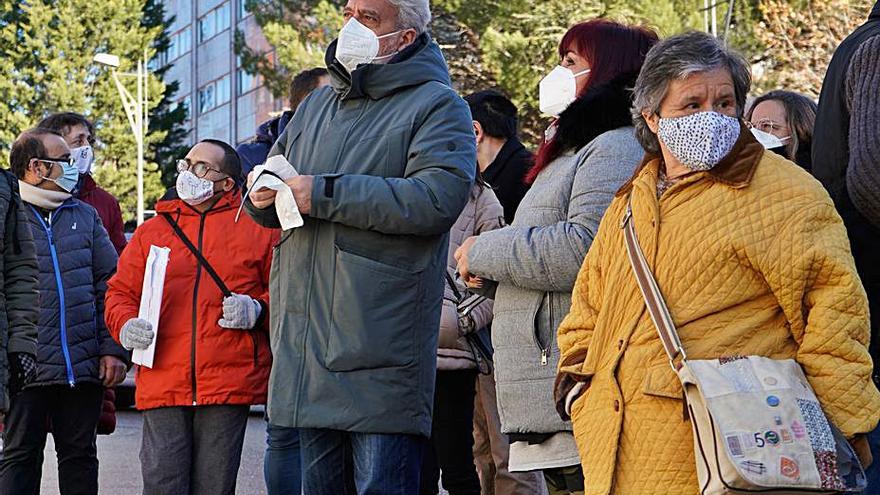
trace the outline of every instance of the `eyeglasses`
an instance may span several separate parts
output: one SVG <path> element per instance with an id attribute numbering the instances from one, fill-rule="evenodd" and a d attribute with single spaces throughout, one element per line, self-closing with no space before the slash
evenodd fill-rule
<path id="1" fill-rule="evenodd" d="M 762 119 L 755 123 L 750 123 L 750 128 L 755 128 L 759 130 L 767 133 L 771 133 L 778 132 L 782 130 L 787 128 L 787 126 L 773 121 L 766 118 Z"/>
<path id="2" fill-rule="evenodd" d="M 52 166 L 56 165 L 63 166 L 67 165 L 68 166 L 75 166 L 75 161 L 73 157 L 67 158 L 55 158 L 35 157 L 36 160 L 40 162 L 47 163 L 51 164 Z"/>
<path id="3" fill-rule="evenodd" d="M 191 163 L 188 159 L 182 159 L 177 161 L 177 171 L 180 173 L 185 171 L 189 171 L 200 178 L 205 178 L 210 171 L 228 178 L 228 175 L 212 167 L 208 164 L 204 162 Z"/>

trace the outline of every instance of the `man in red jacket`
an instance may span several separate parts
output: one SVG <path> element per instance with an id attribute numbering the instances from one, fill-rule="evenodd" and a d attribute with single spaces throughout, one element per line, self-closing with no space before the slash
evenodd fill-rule
<path id="1" fill-rule="evenodd" d="M 246 214 L 236 223 L 235 218 L 241 200 L 236 180 L 241 174 L 241 163 L 234 149 L 220 141 L 206 140 L 196 144 L 178 165 L 177 187 L 156 204 L 158 216 L 147 221 L 137 231 L 120 257 L 117 272 L 108 284 L 106 319 L 111 334 L 127 349 L 145 349 L 155 340 L 155 355 L 152 368 L 140 367 L 136 380 L 136 405 L 143 413 L 143 435 L 140 455 L 145 494 L 187 493 L 198 494 L 234 493 L 248 413 L 250 404 L 265 404 L 271 360 L 267 328 L 269 272 L 277 231 L 259 228 Z M 158 328 L 138 317 L 146 260 L 152 245 L 170 248 Z"/>
<path id="2" fill-rule="evenodd" d="M 94 125 L 82 115 L 71 112 L 54 113 L 41 121 L 38 127 L 56 131 L 64 138 L 71 150 L 71 157 L 75 158 L 80 176 L 76 194 L 79 199 L 95 208 L 118 254 L 120 255 L 126 243 L 123 229 L 124 225 L 118 200 L 104 189 L 98 186 L 91 175 L 94 158 L 93 146 L 96 139 Z"/>

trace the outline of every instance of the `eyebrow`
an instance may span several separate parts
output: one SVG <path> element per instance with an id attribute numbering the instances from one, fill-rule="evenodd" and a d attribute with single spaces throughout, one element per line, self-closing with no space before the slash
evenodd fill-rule
<path id="1" fill-rule="evenodd" d="M 378 19 L 380 18 L 379 12 L 374 10 L 368 9 L 360 9 L 360 13 L 366 15 L 372 16 Z"/>

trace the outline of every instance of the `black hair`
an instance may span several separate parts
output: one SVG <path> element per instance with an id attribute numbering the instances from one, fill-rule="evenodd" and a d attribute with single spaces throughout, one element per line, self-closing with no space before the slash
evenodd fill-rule
<path id="1" fill-rule="evenodd" d="M 23 179 L 27 170 L 28 165 L 33 158 L 45 158 L 47 151 L 42 139 L 43 136 L 52 135 L 61 136 L 60 132 L 53 129 L 43 128 L 37 127 L 23 132 L 17 137 L 11 148 L 10 155 L 10 163 L 11 169 L 17 178 Z"/>
<path id="2" fill-rule="evenodd" d="M 92 122 L 82 115 L 74 112 L 59 112 L 51 115 L 43 119 L 37 126 L 39 128 L 53 130 L 63 136 L 69 132 L 71 128 L 77 125 L 82 125 L 86 127 L 90 135 L 90 144 L 94 143 L 95 135 L 95 128 Z"/>
<path id="3" fill-rule="evenodd" d="M 469 105 L 473 120 L 478 122 L 486 134 L 493 137 L 511 139 L 517 136 L 518 119 L 517 115 L 518 109 L 509 99 L 499 92 L 494 90 L 485 90 L 468 95 L 464 99 Z"/>
<path id="4" fill-rule="evenodd" d="M 240 157 L 234 148 L 226 142 L 214 139 L 204 139 L 199 142 L 202 143 L 208 143 L 219 147 L 223 150 L 224 156 L 222 163 L 219 164 L 222 172 L 230 176 L 235 181 L 238 186 L 243 182 L 241 161 Z"/>
<path id="5" fill-rule="evenodd" d="M 317 67 L 302 71 L 295 76 L 291 81 L 288 88 L 289 96 L 289 102 L 291 110 L 295 111 L 299 105 L 311 92 L 317 88 L 320 78 L 328 76 L 328 72 L 325 68 Z"/>

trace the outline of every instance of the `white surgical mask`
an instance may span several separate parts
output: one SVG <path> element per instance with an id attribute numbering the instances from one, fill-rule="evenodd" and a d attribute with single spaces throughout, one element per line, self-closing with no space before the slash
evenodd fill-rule
<path id="1" fill-rule="evenodd" d="M 187 170 L 179 173 L 176 182 L 176 190 L 179 198 L 191 206 L 195 206 L 203 203 L 214 196 L 214 183 L 206 179 L 200 178 L 191 172 Z"/>
<path id="2" fill-rule="evenodd" d="M 89 174 L 94 161 L 94 156 L 92 147 L 88 145 L 80 147 L 71 150 L 71 156 L 74 160 L 79 173 L 82 174 Z"/>
<path id="3" fill-rule="evenodd" d="M 577 89 L 576 78 L 589 73 L 590 69 L 575 73 L 563 66 L 557 66 L 540 81 L 539 88 L 539 106 L 542 113 L 553 116 L 557 116 L 569 106 L 577 97 Z"/>
<path id="4" fill-rule="evenodd" d="M 752 128 L 751 131 L 755 138 L 762 144 L 765 149 L 769 149 L 778 148 L 784 146 L 786 140 L 790 139 L 790 136 L 780 138 L 772 134 L 760 130 L 756 128 Z"/>
<path id="5" fill-rule="evenodd" d="M 376 57 L 379 51 L 379 40 L 396 35 L 402 31 L 397 31 L 380 36 L 376 35 L 373 31 L 359 22 L 356 18 L 352 17 L 340 31 L 337 42 L 335 58 L 346 68 L 350 75 L 360 64 L 366 64 L 393 57 L 394 53 L 380 57 Z"/>
<path id="6" fill-rule="evenodd" d="M 712 168 L 731 152 L 739 136 L 741 128 L 739 120 L 713 111 L 707 111 L 676 118 L 660 118 L 659 123 L 658 137 L 675 157 L 687 168 L 694 171 L 708 170 Z"/>

